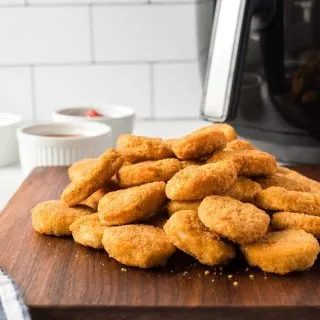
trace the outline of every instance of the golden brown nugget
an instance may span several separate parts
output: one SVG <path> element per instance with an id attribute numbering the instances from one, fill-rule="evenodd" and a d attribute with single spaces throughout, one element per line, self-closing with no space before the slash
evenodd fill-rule
<path id="1" fill-rule="evenodd" d="M 144 219 L 156 214 L 163 206 L 166 200 L 165 191 L 165 182 L 154 182 L 139 186 L 108 193 L 99 201 L 98 210 L 101 224 L 110 226 L 126 224 Z"/>
<path id="2" fill-rule="evenodd" d="M 279 212 L 272 215 L 271 224 L 275 230 L 296 229 L 301 229 L 307 232 L 312 234 L 316 237 L 320 237 L 320 216 L 314 216 L 300 213 L 286 212 Z"/>
<path id="3" fill-rule="evenodd" d="M 267 210 L 278 211 L 283 211 L 296 212 L 320 216 L 320 194 L 316 193 L 303 192 L 297 191 L 287 191 L 286 189 L 279 187 L 271 187 L 257 193 L 255 196 L 255 204 L 259 207 Z"/>
<path id="4" fill-rule="evenodd" d="M 119 189 L 119 187 L 117 183 L 113 182 L 113 180 L 109 180 L 102 188 L 99 189 L 95 192 L 88 198 L 82 202 L 80 203 L 83 205 L 85 205 L 97 211 L 99 202 L 104 195 L 108 193 Z"/>
<path id="5" fill-rule="evenodd" d="M 237 200 L 227 196 L 208 196 L 201 203 L 198 210 L 198 214 L 201 221 L 208 229 L 238 244 L 245 244 L 253 242 L 257 240 L 265 235 L 269 226 L 270 218 L 268 214 L 251 204 L 243 203 Z"/>
<path id="6" fill-rule="evenodd" d="M 206 229 L 199 220 L 196 212 L 189 210 L 184 210 L 176 212 L 172 215 L 164 226 L 164 230 L 170 242 L 174 244 L 178 248 L 196 259 L 203 264 L 211 266 L 224 264 L 235 257 L 235 251 L 232 245 L 225 243 L 215 234 Z"/>
<path id="7" fill-rule="evenodd" d="M 120 153 L 114 149 L 110 149 L 97 158 L 97 162 L 95 166 L 91 167 L 82 178 L 68 185 L 64 190 L 60 198 L 64 202 L 69 206 L 73 206 L 80 203 L 85 200 L 112 178 L 122 165 L 124 160 Z"/>
<path id="8" fill-rule="evenodd" d="M 267 177 L 261 177 L 255 178 L 255 181 L 259 183 L 263 190 L 273 186 L 280 187 L 281 187 L 289 191 L 297 191 L 310 192 L 310 188 L 307 186 L 303 184 L 299 183 L 299 182 L 281 174 L 277 173 L 273 174 L 275 175 L 265 176 Z"/>
<path id="9" fill-rule="evenodd" d="M 217 150 L 225 147 L 226 143 L 226 138 L 223 132 L 215 130 L 198 130 L 180 139 L 177 139 L 172 142 L 172 149 L 175 154 L 179 159 L 184 160 L 188 160 L 199 159 L 208 155 Z"/>
<path id="10" fill-rule="evenodd" d="M 227 142 L 230 142 L 236 139 L 237 139 L 237 134 L 234 128 L 230 125 L 226 123 L 221 123 L 217 124 L 214 124 L 208 127 L 212 127 L 212 129 L 221 131 L 222 132 L 223 132 L 227 140 Z M 203 128 L 205 130 L 206 128 L 207 127 Z"/>
<path id="11" fill-rule="evenodd" d="M 85 206 L 81 206 L 70 208 L 62 202 L 57 200 L 52 200 L 39 203 L 31 210 L 32 216 L 32 224 L 34 230 L 41 234 L 58 236 L 71 235 L 71 231 L 69 229 L 70 225 L 77 219 L 83 216 L 85 216 L 93 213 L 93 210 Z"/>
<path id="12" fill-rule="evenodd" d="M 171 149 L 162 139 L 158 138 L 149 138 L 147 137 L 128 134 L 121 134 L 117 141 L 117 150 L 124 156 L 125 160 L 134 163 L 145 161 L 158 160 L 175 157 Z"/>
<path id="13" fill-rule="evenodd" d="M 253 180 L 243 177 L 239 177 L 236 181 L 227 191 L 224 195 L 234 198 L 243 202 L 254 202 L 254 197 L 256 193 L 262 189 L 259 183 L 253 181 Z"/>
<path id="14" fill-rule="evenodd" d="M 294 180 L 299 183 L 304 185 L 310 188 L 310 191 L 315 193 L 319 192 L 320 194 L 320 183 L 305 176 L 291 169 L 283 167 L 278 167 L 277 170 L 277 172 L 284 175 L 289 178 Z"/>
<path id="15" fill-rule="evenodd" d="M 97 161 L 97 159 L 93 158 L 87 158 L 76 162 L 69 167 L 68 171 L 68 175 L 71 181 L 76 181 L 83 177 L 89 169 L 96 165 Z"/>
<path id="16" fill-rule="evenodd" d="M 102 243 L 109 256 L 115 259 L 119 262 L 125 265 L 142 268 L 150 268 L 158 266 L 164 266 L 171 255 L 175 252 L 175 248 L 168 240 L 163 230 L 160 228 L 149 225 L 128 225 L 112 227 L 107 227 L 104 232 Z"/>
<path id="17" fill-rule="evenodd" d="M 106 227 L 106 226 L 101 225 L 98 214 L 97 213 L 85 216 L 84 216 L 75 220 L 70 226 L 70 230 L 72 234 L 74 241 L 84 246 L 93 247 L 91 248 L 99 249 L 103 248 L 102 241 L 103 233 Z"/>
<path id="18" fill-rule="evenodd" d="M 238 140 L 234 140 L 228 143 L 227 144 L 224 150 L 224 151 L 228 151 L 245 150 L 253 150 L 257 149 L 248 141 L 244 140 L 240 140 L 236 139 Z"/>
<path id="19" fill-rule="evenodd" d="M 222 194 L 230 188 L 237 179 L 237 169 L 233 163 L 229 161 L 221 161 L 216 163 L 208 164 L 201 166 L 189 166 L 175 174 L 167 183 L 166 188 L 166 194 L 169 199 L 174 200 L 200 200 L 209 195 L 216 194 Z"/>
<path id="20" fill-rule="evenodd" d="M 158 181 L 167 181 L 172 178 L 173 175 L 180 170 L 180 161 L 177 159 L 162 159 L 164 160 L 142 162 L 135 164 L 122 167 L 117 174 L 117 178 L 120 186 L 124 188 L 141 185 L 147 183 Z"/>
<path id="21" fill-rule="evenodd" d="M 283 230 L 266 234 L 262 239 L 254 243 L 245 245 L 241 248 L 249 264 L 249 265 L 258 267 L 264 271 L 283 275 L 295 271 L 303 271 L 311 267 L 316 260 L 319 250 L 319 245 L 314 236 L 302 230 Z"/>
<path id="22" fill-rule="evenodd" d="M 257 150 L 246 150 L 226 151 L 222 151 L 218 152 L 208 159 L 207 163 L 213 163 L 219 161 L 226 160 L 233 161 L 238 167 L 238 174 L 244 176 L 253 176 L 270 175 L 275 173 L 277 169 L 276 159 L 271 155 L 267 153 Z"/>
<path id="23" fill-rule="evenodd" d="M 167 211 L 170 216 L 174 214 L 175 212 L 183 210 L 192 210 L 196 212 L 198 212 L 198 208 L 201 202 L 201 200 L 190 201 L 186 201 L 170 200 L 166 206 Z"/>

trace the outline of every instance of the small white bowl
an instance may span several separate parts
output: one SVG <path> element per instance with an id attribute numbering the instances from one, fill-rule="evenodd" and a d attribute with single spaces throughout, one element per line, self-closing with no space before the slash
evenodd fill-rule
<path id="1" fill-rule="evenodd" d="M 134 110 L 130 108 L 125 106 L 113 105 L 106 105 L 108 106 L 96 107 L 76 107 L 64 108 L 54 111 L 52 115 L 52 120 L 55 122 L 67 122 L 71 123 L 87 121 L 92 122 L 100 122 L 110 126 L 112 130 L 111 136 L 112 134 L 111 142 L 112 146 L 116 146 L 116 141 L 120 134 L 127 133 L 132 133 L 134 124 L 135 114 Z M 95 110 L 103 116 L 94 117 L 90 117 L 86 116 L 86 113 L 91 110 Z"/>
<path id="2" fill-rule="evenodd" d="M 74 124 L 66 123 L 48 123 L 23 127 L 18 130 L 18 137 L 21 166 L 24 174 L 27 175 L 34 167 L 41 166 L 56 166 L 69 165 L 81 159 L 89 157 L 97 157 L 106 150 L 110 146 L 111 128 L 106 125 L 98 123 L 78 123 Z"/>
<path id="3" fill-rule="evenodd" d="M 7 113 L 0 113 L 0 166 L 5 166 L 14 163 L 18 161 L 18 152 L 16 132 L 17 128 L 22 125 L 22 118 L 18 115 Z"/>

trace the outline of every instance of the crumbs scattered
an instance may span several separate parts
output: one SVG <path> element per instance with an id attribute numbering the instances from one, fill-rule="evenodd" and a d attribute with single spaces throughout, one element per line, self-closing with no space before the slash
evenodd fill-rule
<path id="1" fill-rule="evenodd" d="M 51 246 L 51 243 L 49 241 L 48 245 Z"/>
<path id="2" fill-rule="evenodd" d="M 183 276 L 186 276 L 188 273 L 188 271 L 184 271 L 183 274 Z"/>
<path id="3" fill-rule="evenodd" d="M 230 273 L 228 276 L 228 279 L 232 279 L 233 277 L 232 273 L 231 275 Z"/>
<path id="4" fill-rule="evenodd" d="M 234 287 L 237 287 L 239 283 L 236 281 L 234 281 L 233 284 Z"/>
<path id="5" fill-rule="evenodd" d="M 215 280 L 216 279 L 212 279 L 211 282 L 214 282 Z"/>
<path id="6" fill-rule="evenodd" d="M 171 270 L 170 269 L 170 273 L 173 273 L 175 271 Z"/>
<path id="7" fill-rule="evenodd" d="M 248 266 L 245 270 L 245 272 L 248 272 L 249 270 Z"/>
<path id="8" fill-rule="evenodd" d="M 208 276 L 210 273 L 209 269 L 208 271 L 207 269 L 204 273 L 205 276 Z"/>
<path id="9" fill-rule="evenodd" d="M 127 269 L 125 268 L 121 268 L 121 272 L 127 272 Z"/>
<path id="10" fill-rule="evenodd" d="M 77 259 L 79 257 L 77 253 L 75 256 Z"/>
<path id="11" fill-rule="evenodd" d="M 249 277 L 252 281 L 254 279 L 254 275 L 252 274 L 250 274 Z"/>

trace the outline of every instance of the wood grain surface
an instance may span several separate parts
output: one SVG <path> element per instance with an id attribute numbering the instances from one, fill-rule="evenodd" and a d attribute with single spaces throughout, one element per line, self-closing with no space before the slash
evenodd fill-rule
<path id="1" fill-rule="evenodd" d="M 320 319 L 320 261 L 308 272 L 291 274 L 286 276 L 266 275 L 256 268 L 249 268 L 240 257 L 229 266 L 220 270 L 199 265 L 191 258 L 181 253 L 175 254 L 166 268 L 150 270 L 141 270 L 133 268 L 124 268 L 103 251 L 86 248 L 74 243 L 71 238 L 61 238 L 41 236 L 32 230 L 30 210 L 38 202 L 50 199 L 57 199 L 68 180 L 65 167 L 36 168 L 9 202 L 0 218 L 0 266 L 14 278 L 21 289 L 34 319 L 199 319 L 280 319 L 285 317 L 289 319 Z M 315 179 L 320 180 L 320 167 L 298 167 L 299 171 Z M 238 282 L 238 286 L 234 286 L 234 281 Z M 254 275 L 253 280 L 248 275 Z"/>

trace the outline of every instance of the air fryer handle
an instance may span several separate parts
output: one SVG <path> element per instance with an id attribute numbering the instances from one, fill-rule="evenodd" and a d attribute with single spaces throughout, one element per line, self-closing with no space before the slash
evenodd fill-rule
<path id="1" fill-rule="evenodd" d="M 268 26 L 260 31 L 260 43 L 261 53 L 265 74 L 265 78 L 268 85 L 269 93 L 273 95 L 279 95 L 285 93 L 285 77 L 284 54 L 284 37 L 283 14 L 283 1 L 278 0 L 275 4 L 275 9 L 273 17 Z"/>
<path id="2" fill-rule="evenodd" d="M 235 0 L 231 1 L 221 0 L 216 1 L 210 47 L 207 68 L 207 72 L 204 87 L 204 91 L 201 108 L 201 114 L 203 118 L 216 122 L 223 122 L 229 120 L 233 120 L 236 114 L 239 103 L 241 84 L 244 68 L 251 21 L 252 17 L 259 7 L 273 1 L 271 0 Z"/>

